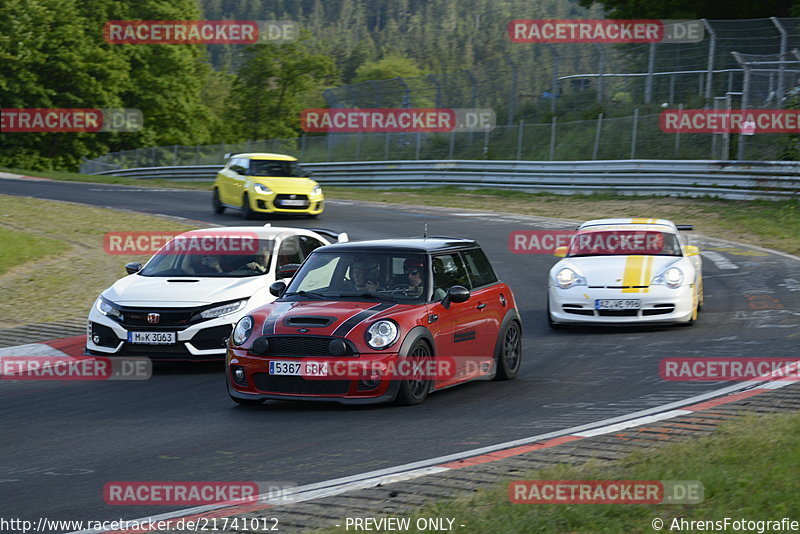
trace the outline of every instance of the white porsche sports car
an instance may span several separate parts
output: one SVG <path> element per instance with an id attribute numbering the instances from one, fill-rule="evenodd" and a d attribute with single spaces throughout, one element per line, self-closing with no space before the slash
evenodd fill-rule
<path id="1" fill-rule="evenodd" d="M 583 223 L 572 237 L 569 246 L 556 248 L 556 256 L 563 257 L 549 272 L 547 312 L 549 325 L 554 329 L 569 324 L 631 324 L 672 323 L 693 324 L 703 303 L 702 267 L 699 248 L 687 245 L 679 230 L 691 230 L 692 226 L 677 226 L 670 221 L 662 219 L 598 219 Z"/>
<path id="2" fill-rule="evenodd" d="M 317 247 L 348 240 L 347 234 L 318 229 L 310 230 L 267 225 L 262 227 L 248 226 L 194 230 L 176 236 L 144 264 L 132 263 L 125 265 L 129 275 L 119 280 L 101 294 L 91 309 L 88 317 L 86 353 L 96 355 L 147 356 L 154 360 L 209 361 L 224 360 L 228 339 L 236 322 L 253 309 L 273 301 L 275 297 L 269 291 L 270 284 L 280 279 L 291 278 L 305 258 Z"/>

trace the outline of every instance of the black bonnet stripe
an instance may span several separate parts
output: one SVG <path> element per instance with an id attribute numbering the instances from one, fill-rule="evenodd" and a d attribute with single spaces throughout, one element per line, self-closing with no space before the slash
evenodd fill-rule
<path id="1" fill-rule="evenodd" d="M 263 325 L 262 331 L 262 335 L 267 335 L 274 334 L 275 325 L 278 318 L 291 308 L 293 302 L 283 302 L 273 309 L 273 312 L 268 316 Z"/>
<path id="2" fill-rule="evenodd" d="M 380 312 L 395 306 L 393 303 L 380 303 L 351 317 L 338 326 L 331 336 L 342 337 L 346 337 L 347 334 L 360 323 L 375 315 Z"/>

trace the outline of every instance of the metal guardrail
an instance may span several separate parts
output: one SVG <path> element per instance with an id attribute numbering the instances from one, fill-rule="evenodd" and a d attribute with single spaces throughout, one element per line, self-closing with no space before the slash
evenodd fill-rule
<path id="1" fill-rule="evenodd" d="M 564 194 L 589 194 L 595 192 L 611 192 L 629 195 L 664 195 L 690 197 L 713 196 L 732 199 L 779 198 L 794 198 L 800 196 L 800 162 L 732 162 L 701 160 L 632 160 L 532 162 L 480 160 L 476 161 L 411 161 L 316 163 L 302 166 L 314 173 L 314 179 L 322 185 L 356 187 L 420 187 L 453 186 L 472 188 L 512 189 L 529 192 L 548 192 Z M 195 180 L 212 181 L 222 165 L 206 166 L 155 167 L 106 171 L 94 174 L 123 176 L 147 179 Z"/>

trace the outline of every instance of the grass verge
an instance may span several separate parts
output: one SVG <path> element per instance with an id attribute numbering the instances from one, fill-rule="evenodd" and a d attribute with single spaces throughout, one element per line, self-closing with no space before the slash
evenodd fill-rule
<path id="1" fill-rule="evenodd" d="M 779 520 L 785 517 L 796 520 L 796 497 L 800 492 L 800 480 L 796 475 L 796 467 L 800 461 L 800 449 L 797 445 L 797 435 L 800 430 L 800 413 L 760 416 L 751 416 L 725 423 L 713 435 L 694 441 L 673 444 L 654 452 L 640 451 L 613 463 L 591 463 L 580 466 L 561 466 L 522 474 L 514 480 L 696 480 L 704 484 L 705 496 L 703 503 L 691 505 L 670 505 L 510 504 L 507 482 L 491 490 L 482 490 L 471 496 L 422 508 L 411 516 L 413 526 L 417 518 L 436 517 L 455 518 L 455 524 L 464 524 L 467 528 L 457 530 L 488 534 L 529 533 L 655 533 L 652 520 L 659 517 L 664 523 L 663 532 L 697 532 L 710 529 L 690 528 L 672 529 L 675 520 L 721 520 L 725 518 L 757 520 Z M 324 531 L 328 533 L 347 532 L 342 528 Z"/>
<path id="2" fill-rule="evenodd" d="M 56 256 L 64 252 L 68 247 L 57 240 L 35 235 L 28 232 L 11 230 L 2 226 L 2 221 L 0 221 L 0 275 L 19 265 L 23 265 L 47 256 Z"/>
<path id="3" fill-rule="evenodd" d="M 106 255 L 103 246 L 104 233 L 110 231 L 185 231 L 195 227 L 161 218 L 61 202 L 0 195 L 0 250 L 8 250 L 13 259 L 8 262 L 6 271 L 0 274 L 0 328 L 57 320 L 87 313 L 99 293 L 125 274 L 123 266 L 126 262 L 147 260 L 145 256 Z M 6 249 L 9 238 L 19 245 Z M 26 256 L 17 256 L 20 249 L 29 251 Z M 0 264 L 5 254 L 0 252 Z"/>

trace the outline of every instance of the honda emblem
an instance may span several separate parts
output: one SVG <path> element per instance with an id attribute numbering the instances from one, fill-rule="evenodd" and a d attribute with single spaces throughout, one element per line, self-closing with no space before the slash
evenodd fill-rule
<path id="1" fill-rule="evenodd" d="M 147 318 L 148 323 L 151 324 L 158 324 L 160 321 L 160 314 L 156 313 L 148 313 Z"/>

